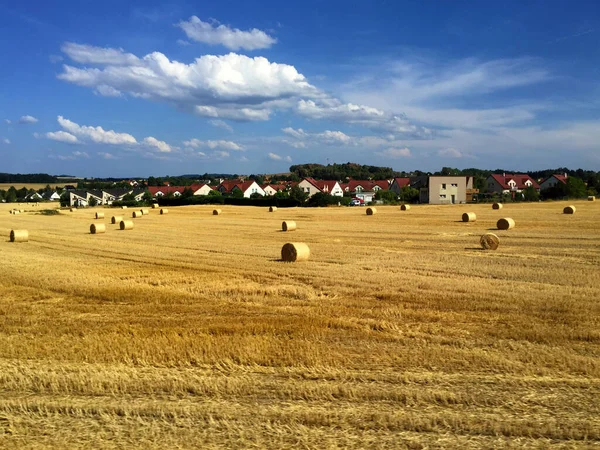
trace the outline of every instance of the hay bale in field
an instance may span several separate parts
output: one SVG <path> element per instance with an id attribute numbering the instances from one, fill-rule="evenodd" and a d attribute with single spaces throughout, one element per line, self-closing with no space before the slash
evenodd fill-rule
<path id="1" fill-rule="evenodd" d="M 503 204 L 501 203 L 493 203 L 492 208 L 492 209 L 497 210 L 501 209 L 503 208 Z"/>
<path id="2" fill-rule="evenodd" d="M 149 209 L 145 208 L 143 208 L 139 211 L 141 211 L 142 215 L 149 215 Z"/>
<path id="3" fill-rule="evenodd" d="M 377 212 L 376 208 L 372 207 L 370 207 L 366 209 L 366 214 L 370 216 L 376 214 Z"/>
<path id="4" fill-rule="evenodd" d="M 215 215 L 220 215 L 222 212 L 222 210 L 220 209 L 214 209 L 212 214 Z"/>
<path id="5" fill-rule="evenodd" d="M 113 216 L 111 219 L 111 224 L 116 224 L 122 221 L 123 220 L 123 216 Z"/>
<path id="6" fill-rule="evenodd" d="M 96 212 L 95 214 L 95 218 L 98 219 L 104 219 L 105 214 L 102 212 Z"/>
<path id="7" fill-rule="evenodd" d="M 161 215 L 166 214 L 168 214 L 168 209 L 162 208 L 161 210 L 160 208 L 160 213 Z"/>
<path id="8" fill-rule="evenodd" d="M 305 261 L 309 259 L 310 255 L 310 251 L 308 246 L 304 243 L 286 243 L 282 248 L 281 253 L 281 257 L 282 261 L 289 262 Z"/>
<path id="9" fill-rule="evenodd" d="M 13 242 L 27 242 L 28 240 L 29 235 L 27 230 L 11 230 L 10 235 L 10 241 Z"/>
<path id="10" fill-rule="evenodd" d="M 77 208 L 70 208 L 70 212 L 74 212 Z"/>
<path id="11" fill-rule="evenodd" d="M 269 212 L 273 212 L 277 211 L 277 207 L 275 206 L 270 206 L 269 208 Z"/>
<path id="12" fill-rule="evenodd" d="M 143 216 L 143 213 L 140 211 L 133 211 L 132 214 L 132 218 L 138 218 Z"/>
<path id="13" fill-rule="evenodd" d="M 105 233 L 106 229 L 106 228 L 105 224 L 91 224 L 90 227 L 90 233 L 93 234 L 98 234 Z"/>
<path id="14" fill-rule="evenodd" d="M 153 203 L 152 205 L 152 209 L 158 209 L 159 207 L 160 206 L 156 203 Z"/>
<path id="15" fill-rule="evenodd" d="M 462 216 L 462 221 L 465 222 L 472 222 L 476 221 L 476 214 L 473 212 L 469 212 L 467 213 L 463 213 Z"/>
<path id="16" fill-rule="evenodd" d="M 120 230 L 132 230 L 134 225 L 134 222 L 130 220 L 122 220 L 120 223 Z"/>
<path id="17" fill-rule="evenodd" d="M 492 233 L 487 233 L 483 235 L 482 235 L 480 239 L 480 243 L 481 247 L 485 250 L 495 250 L 498 248 L 499 244 L 499 240 L 498 236 Z"/>
<path id="18" fill-rule="evenodd" d="M 515 221 L 511 218 L 502 218 L 497 221 L 497 228 L 501 230 L 508 230 L 514 228 L 515 224 Z"/>
<path id="19" fill-rule="evenodd" d="M 22 209 L 19 210 L 20 213 L 24 213 L 24 210 Z"/>
<path id="20" fill-rule="evenodd" d="M 596 200 L 595 196 L 588 196 L 588 201 L 594 201 Z"/>
<path id="21" fill-rule="evenodd" d="M 128 207 L 126 206 L 121 206 L 121 209 L 128 209 Z"/>
<path id="22" fill-rule="evenodd" d="M 577 211 L 576 210 L 575 206 L 571 205 L 569 205 L 563 209 L 563 214 L 573 214 Z"/>
<path id="23" fill-rule="evenodd" d="M 400 210 L 403 211 L 407 211 L 411 209 L 411 206 L 406 204 L 402 204 L 404 205 L 401 205 Z"/>
<path id="24" fill-rule="evenodd" d="M 282 224 L 282 231 L 292 231 L 296 230 L 297 226 L 295 221 L 283 221 Z"/>

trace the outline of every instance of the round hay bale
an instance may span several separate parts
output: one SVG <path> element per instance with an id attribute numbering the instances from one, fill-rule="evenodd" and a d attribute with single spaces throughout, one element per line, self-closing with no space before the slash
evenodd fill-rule
<path id="1" fill-rule="evenodd" d="M 166 214 L 168 214 L 168 209 L 162 208 L 161 210 L 160 208 L 160 213 L 161 215 Z"/>
<path id="2" fill-rule="evenodd" d="M 482 235 L 480 239 L 480 243 L 481 247 L 485 250 L 495 250 L 498 248 L 499 244 L 499 240 L 498 236 L 492 233 L 487 233 L 483 235 Z"/>
<path id="3" fill-rule="evenodd" d="M 105 224 L 91 224 L 90 227 L 90 233 L 93 234 L 98 234 L 105 233 L 106 229 L 106 228 Z"/>
<path id="4" fill-rule="evenodd" d="M 473 212 L 469 212 L 467 213 L 463 213 L 462 216 L 462 221 L 465 222 L 472 222 L 476 221 L 476 214 Z"/>
<path id="5" fill-rule="evenodd" d="M 76 209 L 77 208 L 70 208 L 70 212 L 74 212 Z"/>
<path id="6" fill-rule="evenodd" d="M 376 208 L 372 207 L 370 207 L 366 209 L 366 214 L 370 216 L 376 214 L 377 212 Z"/>
<path id="7" fill-rule="evenodd" d="M 149 209 L 145 208 L 143 208 L 139 211 L 141 211 L 142 215 L 149 215 Z"/>
<path id="8" fill-rule="evenodd" d="M 160 206 L 156 203 L 153 203 L 152 205 L 152 209 L 158 209 L 159 207 Z"/>
<path id="9" fill-rule="evenodd" d="M 140 211 L 133 211 L 132 214 L 132 218 L 138 218 L 143 216 L 143 213 Z"/>
<path id="10" fill-rule="evenodd" d="M 503 208 L 503 204 L 501 203 L 493 203 L 492 208 L 492 209 L 497 210 L 501 209 Z"/>
<path id="11" fill-rule="evenodd" d="M 576 210 L 575 206 L 571 205 L 569 205 L 563 209 L 563 214 L 573 214 L 577 211 Z"/>
<path id="12" fill-rule="evenodd" d="M 400 211 L 407 211 L 411 209 L 411 206 L 406 204 L 402 204 L 404 205 L 401 205 L 400 209 L 402 210 Z"/>
<path id="13" fill-rule="evenodd" d="M 20 213 L 20 211 L 18 210 L 13 210 L 10 212 L 14 215 L 16 215 Z"/>
<path id="14" fill-rule="evenodd" d="M 121 209 L 128 209 L 128 207 L 126 206 L 121 206 Z"/>
<path id="15" fill-rule="evenodd" d="M 24 210 L 22 209 L 19 210 L 20 213 L 24 213 Z"/>
<path id="16" fill-rule="evenodd" d="M 588 201 L 594 201 L 596 200 L 595 196 L 588 196 Z"/>
<path id="17" fill-rule="evenodd" d="M 295 221 L 283 221 L 282 224 L 282 231 L 292 231 L 296 230 L 297 226 Z"/>
<path id="18" fill-rule="evenodd" d="M 97 219 L 104 219 L 105 214 L 102 212 L 96 212 L 95 217 Z"/>
<path id="19" fill-rule="evenodd" d="M 502 218 L 497 221 L 497 228 L 501 230 L 508 230 L 514 228 L 515 224 L 515 221 L 511 218 Z"/>
<path id="20" fill-rule="evenodd" d="M 269 212 L 273 212 L 277 211 L 277 207 L 275 206 L 270 206 L 269 208 Z"/>
<path id="21" fill-rule="evenodd" d="M 27 242 L 29 237 L 28 232 L 27 230 L 11 230 L 10 235 L 10 241 L 13 242 Z"/>
<path id="22" fill-rule="evenodd" d="M 122 221 L 123 220 L 123 216 L 113 216 L 111 219 L 111 223 L 114 224 L 116 224 Z"/>
<path id="23" fill-rule="evenodd" d="M 213 215 L 220 215 L 222 212 L 222 210 L 220 209 L 214 209 L 213 211 Z"/>
<path id="24" fill-rule="evenodd" d="M 122 220 L 120 223 L 120 230 L 132 230 L 134 225 L 134 222 L 130 220 Z"/>
<path id="25" fill-rule="evenodd" d="M 310 255 L 310 251 L 308 246 L 304 243 L 285 243 L 281 250 L 281 257 L 282 261 L 289 262 L 305 261 L 309 259 Z"/>

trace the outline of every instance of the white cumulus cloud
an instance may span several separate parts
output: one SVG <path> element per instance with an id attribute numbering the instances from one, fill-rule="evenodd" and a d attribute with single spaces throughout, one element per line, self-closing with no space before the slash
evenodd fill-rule
<path id="1" fill-rule="evenodd" d="M 104 159 L 109 160 L 113 160 L 118 159 L 117 157 L 110 153 L 106 152 L 99 152 L 98 155 Z"/>
<path id="2" fill-rule="evenodd" d="M 460 158 L 464 156 L 460 151 L 454 148 L 445 148 L 447 149 L 443 149 L 439 150 L 437 154 L 442 157 Z"/>
<path id="3" fill-rule="evenodd" d="M 218 119 L 212 119 L 214 120 L 209 120 L 209 122 L 212 126 L 224 129 L 230 132 L 233 132 L 233 128 L 229 124 L 222 120 Z"/>
<path id="4" fill-rule="evenodd" d="M 38 119 L 30 115 L 25 115 L 20 117 L 19 122 L 21 124 L 30 124 L 37 123 L 38 121 Z"/>
<path id="5" fill-rule="evenodd" d="M 172 151 L 172 147 L 170 145 L 163 141 L 161 141 L 151 136 L 149 137 L 144 138 L 143 143 L 148 146 L 154 149 L 157 149 L 159 152 L 168 153 Z"/>
<path id="6" fill-rule="evenodd" d="M 76 136 L 64 131 L 59 131 L 55 132 L 50 132 L 46 133 L 46 137 L 49 139 L 56 141 L 74 144 L 75 143 L 79 143 L 79 141 Z"/>
<path id="7" fill-rule="evenodd" d="M 12 123 L 11 120 L 7 119 L 4 120 L 5 123 L 10 125 Z"/>
<path id="8" fill-rule="evenodd" d="M 3 143 L 8 145 L 12 143 L 11 142 L 8 138 L 3 138 L 2 141 Z"/>
<path id="9" fill-rule="evenodd" d="M 129 145 L 138 143 L 132 135 L 125 133 L 119 133 L 112 130 L 105 130 L 99 126 L 87 126 L 78 124 L 62 117 L 63 116 L 58 116 L 58 122 L 61 127 L 74 136 L 84 139 L 88 139 L 96 143 L 119 145 Z"/>
<path id="10" fill-rule="evenodd" d="M 222 45 L 231 50 L 245 49 L 246 50 L 252 50 L 268 48 L 278 41 L 261 30 L 254 28 L 248 31 L 244 31 L 221 24 L 215 21 L 212 23 L 204 22 L 196 16 L 191 16 L 188 21 L 181 21 L 178 25 L 184 32 L 188 38 L 195 41 L 213 45 Z"/>

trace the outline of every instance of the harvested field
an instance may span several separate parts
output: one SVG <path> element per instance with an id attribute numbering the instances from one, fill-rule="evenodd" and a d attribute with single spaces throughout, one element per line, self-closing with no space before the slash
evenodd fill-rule
<path id="1" fill-rule="evenodd" d="M 324 208 L 280 209 L 281 214 L 265 214 L 265 208 L 223 206 L 217 227 L 211 213 L 215 206 L 170 207 L 168 215 L 151 214 L 136 222 L 133 232 L 120 232 L 117 225 L 107 225 L 100 242 L 89 236 L 90 212 L 46 216 L 29 211 L 15 216 L 7 214 L 12 205 L 0 204 L 0 256 L 0 448 L 58 447 L 135 448 L 499 448 L 593 447 L 600 442 L 600 202 L 510 203 L 510 216 L 519 225 L 510 231 L 496 230 L 496 222 L 504 212 L 492 210 L 489 204 L 468 205 L 478 219 L 468 227 L 457 221 L 465 205 L 413 206 L 408 215 L 396 206 L 377 206 L 376 223 L 358 208 Z M 310 260 L 292 264 L 280 262 L 280 251 L 291 235 L 281 232 L 281 217 L 301 222 L 292 239 L 310 246 Z M 495 251 L 482 251 L 479 237 L 492 229 L 503 244 Z M 11 229 L 28 229 L 30 242 L 18 246 L 7 241 Z M 577 206 L 577 215 L 561 214 L 568 203 Z"/>

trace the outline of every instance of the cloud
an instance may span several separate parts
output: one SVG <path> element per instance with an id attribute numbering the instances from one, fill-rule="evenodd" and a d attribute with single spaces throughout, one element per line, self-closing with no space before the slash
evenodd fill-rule
<path id="1" fill-rule="evenodd" d="M 56 141 L 68 143 L 72 144 L 79 143 L 79 141 L 76 136 L 64 131 L 59 131 L 55 132 L 50 132 L 46 133 L 46 137 L 49 139 Z"/>
<path id="2" fill-rule="evenodd" d="M 212 140 L 202 141 L 195 138 L 184 142 L 184 146 L 193 148 L 197 149 L 199 148 L 220 149 L 230 151 L 244 151 L 243 147 L 236 143 L 232 141 L 222 140 Z"/>
<path id="3" fill-rule="evenodd" d="M 291 162 L 292 160 L 290 156 L 286 156 L 284 157 L 274 153 L 269 152 L 271 153 L 268 153 L 268 158 L 275 161 L 282 161 Z"/>
<path id="4" fill-rule="evenodd" d="M 61 62 L 64 58 L 62 56 L 58 55 L 49 55 L 49 58 L 50 62 L 55 63 Z"/>
<path id="5" fill-rule="evenodd" d="M 268 48 L 278 41 L 259 29 L 254 28 L 248 31 L 242 31 L 236 28 L 233 29 L 226 25 L 220 25 L 215 21 L 212 23 L 204 22 L 196 16 L 191 16 L 188 21 L 182 21 L 176 25 L 182 29 L 189 39 L 200 42 L 212 45 L 222 45 L 231 50 L 240 50 L 238 49 L 252 50 Z"/>
<path id="6" fill-rule="evenodd" d="M 296 139 L 292 141 L 285 139 L 281 141 L 296 148 L 304 148 L 308 146 L 320 145 L 341 146 L 345 147 L 354 146 L 360 146 L 367 149 L 379 148 L 384 145 L 390 146 L 390 142 L 394 140 L 394 136 L 381 137 L 377 136 L 351 136 L 339 130 L 334 131 L 330 130 L 325 130 L 324 132 L 316 133 L 307 132 L 300 128 L 296 129 L 289 127 L 282 129 L 283 133 Z"/>
<path id="7" fill-rule="evenodd" d="M 89 159 L 90 157 L 88 153 L 79 151 L 74 151 L 69 154 L 65 155 L 48 155 L 49 158 L 56 159 L 64 161 L 82 159 Z"/>
<path id="8" fill-rule="evenodd" d="M 8 138 L 3 138 L 2 141 L 3 143 L 8 145 L 12 143 L 11 142 Z"/>
<path id="9" fill-rule="evenodd" d="M 90 140 L 96 143 L 119 145 L 129 145 L 138 143 L 132 135 L 125 133 L 119 133 L 112 130 L 105 130 L 99 126 L 95 127 L 91 126 L 81 126 L 76 123 L 62 117 L 63 116 L 58 116 L 58 122 L 61 127 L 71 134 L 77 137 Z"/>
<path id="10" fill-rule="evenodd" d="M 230 156 L 229 152 L 225 151 L 216 151 L 212 153 L 212 156 L 216 158 L 217 159 L 221 159 L 226 158 Z"/>
<path id="11" fill-rule="evenodd" d="M 147 146 L 156 149 L 160 152 L 164 153 L 168 153 L 172 151 L 172 147 L 165 142 L 163 141 L 158 140 L 152 136 L 144 138 L 143 143 Z"/>
<path id="12" fill-rule="evenodd" d="M 4 119 L 4 121 L 5 123 L 10 125 L 12 123 L 11 120 L 7 119 Z"/>
<path id="13" fill-rule="evenodd" d="M 176 42 L 178 45 L 183 46 L 187 46 L 191 45 L 190 42 L 180 39 L 179 38 Z"/>
<path id="14" fill-rule="evenodd" d="M 21 124 L 33 124 L 38 122 L 39 120 L 36 118 L 32 116 L 28 115 L 24 115 L 23 117 L 22 115 L 18 122 Z"/>
<path id="15" fill-rule="evenodd" d="M 323 93 L 313 86 L 292 65 L 273 63 L 263 57 L 252 58 L 234 53 L 219 56 L 204 55 L 187 64 L 169 60 L 163 53 L 153 52 L 141 58 L 118 49 L 100 48 L 87 45 L 65 44 L 62 50 L 76 62 L 87 65 L 81 68 L 65 64 L 58 78 L 64 81 L 90 88 L 104 95 L 119 93 L 154 101 L 165 102 L 183 111 L 215 119 L 228 119 L 244 121 L 268 120 L 273 108 L 283 108 L 287 99 L 298 97 L 323 97 Z"/>
<path id="16" fill-rule="evenodd" d="M 99 85 L 94 91 L 95 94 L 108 97 L 120 97 L 124 94 L 118 90 L 110 86 L 106 85 Z"/>
<path id="17" fill-rule="evenodd" d="M 412 124 L 404 115 L 388 113 L 382 110 L 368 106 L 350 103 L 344 104 L 335 99 L 329 99 L 318 103 L 312 100 L 308 100 L 300 99 L 296 106 L 296 112 L 300 115 L 310 119 L 327 120 L 331 120 L 364 126 L 372 130 L 390 132 L 401 134 L 414 138 L 430 138 L 432 134 L 431 130 Z"/>
<path id="18" fill-rule="evenodd" d="M 99 152 L 98 155 L 104 159 L 109 160 L 111 160 L 120 159 L 118 158 L 112 154 L 107 152 Z"/>
<path id="19" fill-rule="evenodd" d="M 411 156 L 411 150 L 405 147 L 403 148 L 395 148 L 391 147 L 380 152 L 376 152 L 376 154 L 382 157 L 393 159 L 397 159 L 409 157 Z"/>
<path id="20" fill-rule="evenodd" d="M 214 120 L 209 120 L 209 122 L 212 126 L 224 129 L 230 132 L 233 132 L 233 127 L 232 127 L 224 121 L 219 119 L 212 119 Z"/>
<path id="21" fill-rule="evenodd" d="M 140 66 L 141 62 L 139 58 L 130 53 L 125 53 L 123 49 L 104 48 L 82 44 L 78 44 L 70 42 L 65 42 L 60 49 L 73 61 L 84 64 L 120 66 Z"/>
<path id="22" fill-rule="evenodd" d="M 446 149 L 442 149 L 437 152 L 437 155 L 441 157 L 462 158 L 464 155 L 458 150 L 454 148 L 444 148 Z"/>

